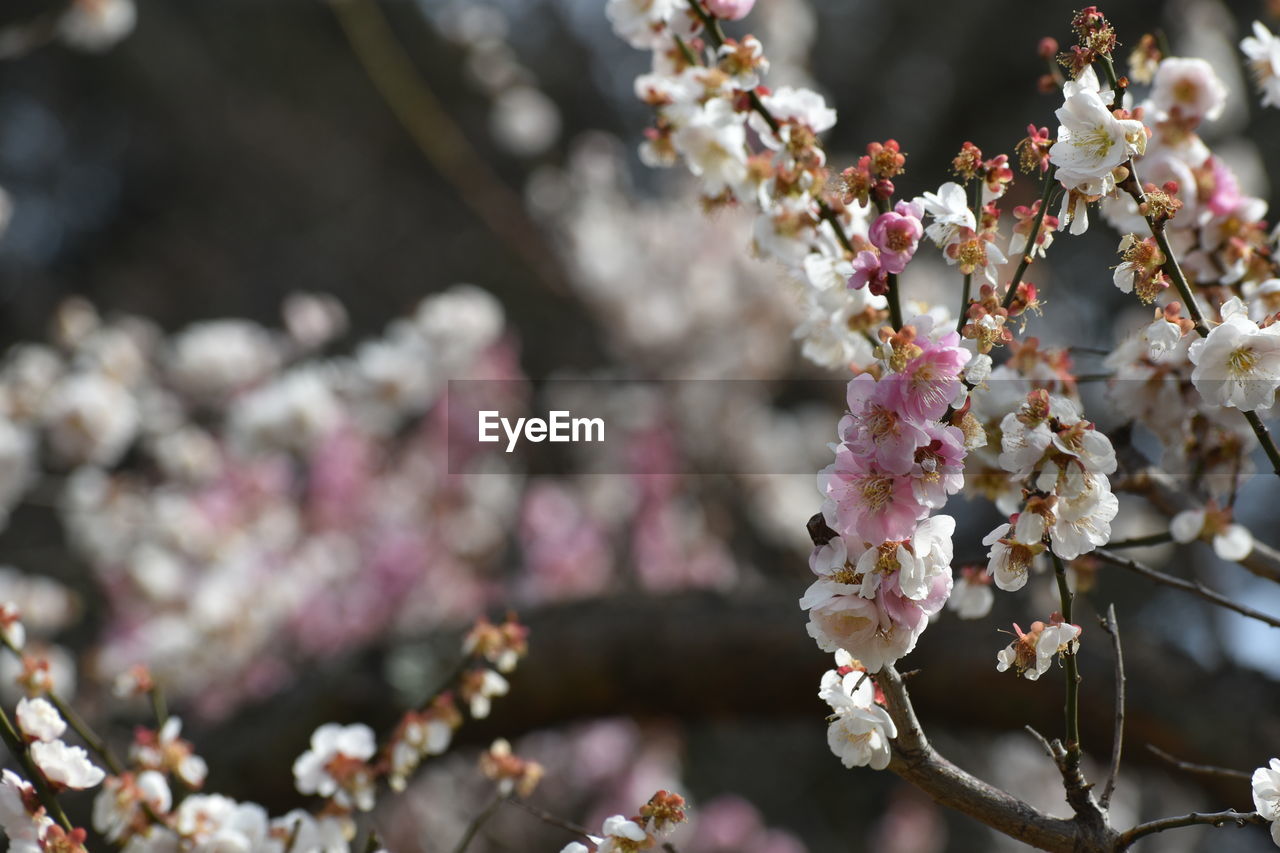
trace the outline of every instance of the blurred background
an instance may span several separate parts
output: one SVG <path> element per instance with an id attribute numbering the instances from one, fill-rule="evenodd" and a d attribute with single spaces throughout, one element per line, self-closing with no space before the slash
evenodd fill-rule
<path id="1" fill-rule="evenodd" d="M 55 385 L 90 362 L 127 364 L 136 423 L 114 453 L 40 439 L 38 474 L 23 474 L 0 545 L 0 596 L 22 601 L 32 628 L 80 670 L 79 696 L 112 737 L 126 739 L 142 710 L 111 704 L 111 677 L 134 661 L 153 665 L 211 769 L 209 788 L 283 812 L 299 803 L 288 768 L 318 723 L 366 721 L 383 731 L 453 664 L 460 633 L 475 614 L 515 607 L 531 628 L 530 653 L 489 720 L 466 724 L 454 753 L 435 761 L 374 819 L 393 851 L 448 849 L 488 796 L 475 752 L 501 734 L 549 770 L 534 803 L 585 825 L 636 808 L 659 786 L 690 797 L 696 824 L 676 839 L 685 853 L 865 850 L 922 853 L 1027 849 L 933 805 L 889 774 L 844 770 L 828 750 L 817 680 L 830 661 L 808 639 L 796 601 L 808 583 L 806 521 L 819 507 L 812 474 L 827 463 L 843 398 L 795 391 L 794 379 L 831 378 L 797 354 L 798 291 L 780 270 L 749 258 L 750 217 L 731 210 L 704 217 L 687 174 L 646 169 L 634 153 L 650 115 L 631 90 L 648 59 L 611 34 L 599 0 L 274 0 L 137 0 L 136 20 L 108 39 L 80 41 L 56 27 L 68 4 L 9 0 L 0 22 L 0 181 L 12 210 L 0 247 L 0 335 L 8 387 Z M 1052 126 L 1058 96 L 1038 93 L 1040 36 L 1066 37 L 1073 4 L 974 0 L 961 7 L 818 0 L 762 0 L 736 31 L 757 34 L 773 63 L 767 82 L 816 87 L 840 113 L 826 147 L 837 170 L 873 139 L 897 138 L 908 153 L 905 196 L 937 187 L 962 141 L 1009 154 L 1029 123 Z M 1181 758 L 1249 770 L 1280 749 L 1280 648 L 1273 631 L 1114 571 L 1091 574 L 1082 626 L 1114 600 L 1130 656 L 1130 740 L 1115 812 L 1136 817 L 1248 805 L 1247 782 L 1178 775 L 1144 749 L 1150 742 Z M 948 611 L 905 662 L 926 728 L 947 757 L 1031 801 L 1065 814 L 1054 769 L 1020 727 L 1060 728 L 1058 686 L 996 676 L 994 654 L 1009 641 L 996 628 L 1053 609 L 1048 578 L 1028 594 L 1000 597 L 992 617 L 961 623 Z M 712 392 L 620 392 L 606 401 L 629 436 L 616 459 L 568 453 L 538 475 L 483 460 L 469 473 L 442 472 L 443 381 L 466 376 L 522 385 L 525 379 L 754 379 L 753 394 L 727 408 Z M 1227 112 L 1204 136 L 1255 196 L 1275 198 L 1264 175 L 1280 173 L 1280 114 L 1259 109 L 1235 47 L 1265 4 L 1182 0 L 1105 5 L 1124 42 L 1160 28 L 1178 53 L 1209 58 L 1231 91 Z M 1051 309 L 1027 328 L 1049 345 L 1109 348 L 1144 315 L 1109 285 L 1117 236 L 1101 227 L 1060 242 L 1035 277 Z M 297 447 L 266 429 L 245 388 L 315 369 L 335 397 L 322 434 Z M 1085 746 L 1104 757 L 1111 739 L 1111 663 L 1101 642 L 1085 649 Z M 210 439 L 215 457 L 248 441 L 261 455 L 199 475 L 176 473 L 160 439 L 182 425 Z M 491 821 L 473 850 L 556 849 L 570 838 L 514 810 Z M 1280 613 L 1278 590 L 1195 546 L 1195 572 L 1262 609 Z M 999 519 L 981 498 L 955 501 L 957 563 L 985 561 L 980 539 Z M 1264 831 L 1170 833 L 1147 850 L 1268 850 Z M 1236 515 L 1274 545 L 1274 488 L 1259 479 L 1245 486 Z M 950 302 L 960 276 L 919 263 L 907 294 Z M 267 342 L 257 351 L 234 334 L 192 343 L 193 324 L 238 317 Z M 1135 498 L 1124 504 L 1117 538 L 1160 530 L 1166 521 Z M 211 396 L 198 377 L 254 357 L 269 366 Z M 1116 427 L 1098 384 L 1081 388 L 1093 418 Z M 29 365 L 29 343 L 44 343 L 58 366 L 43 373 Z M 729 457 L 715 475 L 690 475 L 710 453 Z M 1020 180 L 1009 203 L 1031 203 L 1038 187 Z M 309 430 L 318 411 L 311 396 L 295 417 Z M 1171 552 L 1154 547 L 1133 554 L 1158 566 Z M 1098 372 L 1101 359 L 1080 355 L 1079 373 Z M 199 538 L 245 543 L 231 555 Z"/>

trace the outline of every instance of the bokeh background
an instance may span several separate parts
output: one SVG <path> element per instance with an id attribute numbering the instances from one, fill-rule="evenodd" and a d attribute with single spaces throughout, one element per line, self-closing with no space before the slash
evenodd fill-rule
<path id="1" fill-rule="evenodd" d="M 827 748 L 816 679 L 829 664 L 806 636 L 796 600 L 808 582 L 804 522 L 819 506 L 811 475 L 824 464 L 841 402 L 790 382 L 829 376 L 802 362 L 792 339 L 797 291 L 781 272 L 748 257 L 749 220 L 731 211 L 703 217 L 686 174 L 645 169 L 634 152 L 649 117 L 630 89 L 647 60 L 611 34 L 599 0 L 440 0 L 326 3 L 307 0 L 138 0 L 136 29 L 103 53 L 39 43 L 0 63 L 0 179 L 14 210 L 0 245 L 0 346 L 47 339 L 68 296 L 86 297 L 104 317 L 145 316 L 167 335 L 209 318 L 236 317 L 279 329 L 281 302 L 297 290 L 332 295 L 345 307 L 350 325 L 324 355 L 354 351 L 424 299 L 464 281 L 489 291 L 502 306 L 502 376 L 760 380 L 756 396 L 727 410 L 697 393 L 618 394 L 608 405 L 635 429 L 624 463 L 568 454 L 550 474 L 486 473 L 461 490 L 480 507 L 461 521 L 493 529 L 456 572 L 410 587 L 416 605 L 370 608 L 366 628 L 329 645 L 298 643 L 296 622 L 326 618 L 302 607 L 280 618 L 286 646 L 269 678 L 247 665 L 171 697 L 212 768 L 210 787 L 282 811 L 300 802 L 287 770 L 315 725 L 330 720 L 388 725 L 446 667 L 469 617 L 514 605 L 532 628 L 530 655 L 490 720 L 463 729 L 458 749 L 377 818 L 394 851 L 448 849 L 486 796 L 474 751 L 501 733 L 549 768 L 537 804 L 585 824 L 636 808 L 658 786 L 688 794 L 701 818 L 678 846 L 684 851 L 980 851 L 1025 849 L 936 807 L 888 774 L 843 770 Z M 962 140 L 1009 153 L 1029 122 L 1051 125 L 1056 96 L 1037 92 L 1039 37 L 1065 35 L 1073 4 L 977 0 L 956 4 L 765 0 L 739 29 L 758 34 L 774 64 L 769 82 L 817 87 L 841 116 L 827 143 L 832 164 L 850 163 L 868 140 L 895 137 L 909 153 L 906 195 L 936 187 Z M 1089 607 L 1117 603 L 1130 657 L 1130 745 L 1118 809 L 1132 815 L 1249 805 L 1246 784 L 1176 775 L 1143 748 L 1149 742 L 1190 760 L 1252 769 L 1280 745 L 1280 648 L 1273 631 L 1105 571 L 1094 578 L 1082 625 L 1095 632 Z M 996 627 L 1027 616 L 1027 602 L 1002 599 L 990 619 L 963 624 L 947 614 L 905 663 L 927 728 L 948 757 L 1032 801 L 1053 804 L 1058 782 L 1021 724 L 1055 732 L 1060 711 L 1056 684 L 1033 685 L 995 674 Z M 1280 114 L 1258 108 L 1234 47 L 1264 4 L 1183 0 L 1105 5 L 1124 41 L 1159 27 L 1180 53 L 1210 58 L 1232 92 L 1226 116 L 1205 136 L 1257 196 L 1276 198 L 1264 175 L 1280 173 Z M 123 617 L 93 554 L 68 543 L 66 515 L 36 490 L 14 508 L 0 551 L 26 584 L 47 576 L 69 591 L 72 612 L 49 632 L 81 664 L 84 695 L 114 737 L 127 737 L 133 711 L 109 709 L 97 663 Z M 1099 226 L 1080 240 L 1061 240 L 1037 280 L 1052 310 L 1028 329 L 1050 344 L 1108 347 L 1145 312 L 1128 309 L 1109 283 L 1116 237 Z M 1085 652 L 1086 745 L 1103 756 L 1110 741 L 1110 661 L 1098 643 Z M 501 813 L 474 849 L 555 849 L 568 838 L 518 812 Z M 1194 551 L 1196 573 L 1277 612 L 1276 588 L 1216 562 L 1206 547 Z M 1161 837 L 1160 851 L 1265 850 L 1264 832 L 1226 830 Z M 958 500 L 957 560 L 980 562 L 995 510 Z M 1238 515 L 1274 545 L 1275 492 L 1261 480 L 1245 487 Z M 0 9 L 0 23 L 22 30 L 55 14 L 59 5 L 26 0 Z M 909 294 L 938 299 L 959 285 L 941 265 L 908 283 Z M 1128 534 L 1150 532 L 1164 522 L 1133 503 Z M 727 450 L 736 464 L 691 477 L 701 458 Z M 360 573 L 332 583 L 338 595 L 385 581 Z M 1097 386 L 1084 389 L 1094 418 L 1110 421 Z M 228 580 L 252 607 L 254 573 Z M 1027 204 L 1037 188 L 1024 180 L 1009 199 Z M 221 569 L 215 561 L 188 568 L 205 579 Z M 1137 554 L 1157 564 L 1170 556 L 1154 548 Z M 1052 609 L 1046 585 L 1034 609 Z"/>

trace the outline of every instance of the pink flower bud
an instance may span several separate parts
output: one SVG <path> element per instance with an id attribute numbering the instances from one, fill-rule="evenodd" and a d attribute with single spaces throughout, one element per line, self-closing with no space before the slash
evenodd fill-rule
<path id="1" fill-rule="evenodd" d="M 718 18 L 728 20 L 740 20 L 749 14 L 755 4 L 755 0 L 706 0 L 706 7 L 711 14 Z"/>

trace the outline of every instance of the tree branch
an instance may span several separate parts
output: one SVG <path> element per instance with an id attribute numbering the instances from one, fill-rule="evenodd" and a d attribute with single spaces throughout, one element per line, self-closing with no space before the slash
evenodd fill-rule
<path id="1" fill-rule="evenodd" d="M 1210 813 L 1191 813 L 1180 816 L 1166 818 L 1138 825 L 1120 835 L 1117 850 L 1124 850 L 1142 837 L 1171 829 L 1197 825 L 1210 825 L 1219 828 L 1230 822 L 1242 827 L 1249 824 L 1264 824 L 1268 822 L 1257 813 L 1242 813 L 1230 808 L 1222 812 Z"/>
<path id="2" fill-rule="evenodd" d="M 889 769 L 931 796 L 937 803 L 957 810 L 998 831 L 1043 850 L 1055 853 L 1073 853 L 1081 848 L 1081 843 L 1096 844 L 1082 849 L 1109 850 L 1114 845 L 1115 833 L 1108 829 L 1109 836 L 1095 839 L 1084 839 L 1079 822 L 1048 816 L 1021 800 L 975 777 L 954 765 L 936 752 L 929 743 L 920 725 L 900 674 L 891 666 L 887 666 L 875 677 L 885 696 L 887 709 L 898 729 Z"/>
<path id="3" fill-rule="evenodd" d="M 1151 744 L 1147 744 L 1146 747 L 1148 751 L 1177 768 L 1187 772 L 1220 778 L 1248 781 L 1253 777 L 1248 772 L 1210 765 L 1199 764 L 1183 761 Z"/>
<path id="4" fill-rule="evenodd" d="M 1110 604 L 1105 617 L 1099 619 L 1102 629 L 1112 638 L 1115 660 L 1115 718 L 1110 766 L 1100 802 L 1103 809 L 1107 809 L 1114 791 L 1120 767 L 1124 734 L 1126 682 L 1121 644 L 1118 625 L 1115 614 L 1114 604 Z"/>
<path id="5" fill-rule="evenodd" d="M 1135 572 L 1152 580 L 1193 594 L 1211 603 L 1280 629 L 1280 619 L 1250 608 L 1208 588 L 1198 581 L 1190 581 L 1164 573 L 1131 559 L 1113 553 L 1105 549 L 1098 549 L 1091 553 L 1101 561 Z"/>

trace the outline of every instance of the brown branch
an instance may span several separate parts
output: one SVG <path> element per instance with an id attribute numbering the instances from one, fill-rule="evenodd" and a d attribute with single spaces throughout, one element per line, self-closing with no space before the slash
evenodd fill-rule
<path id="1" fill-rule="evenodd" d="M 887 709 L 898 730 L 889 769 L 926 793 L 938 803 L 961 812 L 1000 832 L 1043 850 L 1058 853 L 1074 853 L 1079 850 L 1112 850 L 1116 839 L 1115 833 L 1106 827 L 1095 837 L 1086 837 L 1084 826 L 1077 821 L 1050 817 L 1025 802 L 975 777 L 951 763 L 932 748 L 922 730 L 900 674 L 891 666 L 887 666 L 875 677 L 885 696 Z"/>
<path id="2" fill-rule="evenodd" d="M 1264 824 L 1268 822 L 1258 813 L 1241 813 L 1231 808 L 1225 811 L 1213 813 L 1194 813 L 1152 821 L 1136 826 L 1119 835 L 1117 850 L 1124 850 L 1142 837 L 1171 829 L 1197 825 L 1207 825 L 1218 827 L 1231 823 L 1241 827 L 1251 824 Z"/>
<path id="3" fill-rule="evenodd" d="M 520 614 L 535 640 L 512 678 L 510 699 L 495 706 L 491 718 L 466 724 L 457 734 L 459 748 L 485 748 L 499 735 L 513 740 L 528 732 L 606 716 L 626 715 L 708 725 L 745 715 L 780 724 L 819 725 L 812 694 L 831 661 L 798 626 L 804 624 L 793 590 L 762 587 L 744 595 L 689 592 L 667 595 L 616 595 L 531 608 Z M 211 788 L 237 783 L 244 796 L 281 813 L 302 804 L 288 776 L 276 772 L 306 749 L 311 730 L 328 721 L 363 721 L 382 731 L 398 722 L 396 689 L 386 682 L 387 656 L 408 649 L 449 666 L 461 642 L 459 629 L 444 628 L 310 665 L 273 697 L 249 703 L 218 723 L 185 713 L 188 740 L 223 745 L 208 755 Z M 1228 661 L 1210 671 L 1176 647 L 1165 644 L 1131 617 L 1124 647 L 1127 676 L 1126 740 L 1130 743 L 1153 743 L 1188 760 L 1246 767 L 1257 758 L 1249 744 L 1280 725 L 1280 685 Z M 1061 693 L 998 673 L 984 655 L 958 655 L 955 650 L 979 648 L 991 642 L 991 622 L 946 619 L 933 626 L 904 663 L 922 672 L 910 685 L 912 702 L 924 725 L 969 734 L 1018 731 L 1028 722 L 1044 732 L 1061 719 Z M 1107 760 L 1113 719 L 1112 679 L 1091 678 L 1081 685 L 1080 712 L 1085 751 Z M 1204 776 L 1195 779 L 1206 802 L 1240 806 L 1238 782 Z M 1080 666 L 1087 672 L 1110 672 L 1113 665 L 1109 643 L 1083 643 Z M 1168 768 L 1144 749 L 1126 752 L 1126 767 Z M 1229 713 L 1237 730 L 1252 736 L 1221 740 L 1211 723 Z M 1117 571 L 1117 586 L 1148 594 L 1147 581 Z M 412 687 L 412 696 L 424 696 L 437 684 L 433 676 Z M 968 685 L 971 701 L 955 703 L 956 683 Z M 1200 703 L 1171 701 L 1187 694 L 1204 698 Z"/>
<path id="4" fill-rule="evenodd" d="M 552 813 L 534 806 L 514 796 L 507 798 L 505 802 L 522 810 L 543 822 L 549 825 L 583 837 L 590 837 L 591 833 L 586 827 L 559 817 Z"/>
<path id="5" fill-rule="evenodd" d="M 1113 741 L 1110 764 L 1106 782 L 1100 800 L 1102 809 L 1108 808 L 1117 780 L 1121 759 L 1124 735 L 1126 679 L 1118 624 L 1113 603 L 1108 608 L 1105 618 L 1099 618 L 1100 625 L 1112 639 L 1115 661 L 1115 719 L 1113 733 Z"/>
<path id="6" fill-rule="evenodd" d="M 465 829 L 463 834 L 452 853 L 464 853 L 486 822 L 498 809 L 504 801 L 504 796 L 498 792 L 488 803 L 469 823 Z"/>
<path id="7" fill-rule="evenodd" d="M 1148 751 L 1175 767 L 1190 773 L 1228 779 L 1250 781 L 1252 777 L 1250 773 L 1223 767 L 1188 762 L 1181 760 L 1151 744 L 1147 744 L 1146 747 Z"/>
<path id="8" fill-rule="evenodd" d="M 1097 549 L 1092 554 L 1102 561 L 1134 572 L 1155 581 L 1193 594 L 1217 606 L 1230 610 L 1274 627 L 1280 628 L 1280 619 L 1250 608 L 1208 588 L 1198 581 L 1190 581 L 1161 572 L 1129 558 L 1123 557 L 1104 549 Z"/>
<path id="9" fill-rule="evenodd" d="M 355 56 L 390 110 L 440 177 L 452 185 L 463 202 L 478 216 L 491 233 L 517 254 L 540 284 L 557 295 L 566 294 L 565 278 L 557 260 L 549 250 L 536 224 L 527 216 L 520 196 L 509 188 L 473 148 L 433 92 L 427 87 L 375 0 L 335 0 L 330 4 Z"/>

